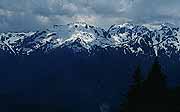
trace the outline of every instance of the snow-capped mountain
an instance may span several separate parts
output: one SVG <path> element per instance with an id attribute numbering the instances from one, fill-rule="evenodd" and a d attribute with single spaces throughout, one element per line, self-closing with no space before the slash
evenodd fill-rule
<path id="1" fill-rule="evenodd" d="M 117 49 L 122 49 L 125 54 L 128 52 L 134 54 L 154 55 L 165 54 L 168 56 L 175 55 L 179 55 L 180 47 L 180 34 L 179 28 L 173 25 L 169 24 L 148 24 L 138 25 L 126 23 L 121 25 L 112 25 L 106 32 L 104 29 L 83 23 L 73 23 L 65 25 L 55 25 L 52 27 L 41 31 L 25 33 L 0 33 L 0 50 L 7 51 L 12 54 L 17 55 L 30 55 L 30 54 L 40 50 L 46 53 L 57 48 L 62 48 L 67 47 L 75 51 L 80 52 L 84 49 L 90 53 L 94 51 L 92 50 L 98 46 L 104 49 L 108 48 Z"/>
<path id="2" fill-rule="evenodd" d="M 119 25 L 113 25 L 109 30 L 110 39 L 112 40 L 112 43 L 119 47 L 123 47 L 130 50 L 130 52 L 134 53 L 153 54 L 157 55 L 162 52 L 168 55 L 179 52 L 180 39 L 179 34 L 179 28 L 169 24 L 152 25 L 148 24 L 140 25 L 136 25 L 125 23 L 127 24 Z"/>

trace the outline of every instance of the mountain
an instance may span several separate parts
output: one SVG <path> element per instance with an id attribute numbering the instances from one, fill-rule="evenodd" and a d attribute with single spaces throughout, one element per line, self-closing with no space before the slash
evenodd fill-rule
<path id="1" fill-rule="evenodd" d="M 12 103 L 19 104 L 50 104 L 48 105 L 58 104 L 62 106 L 64 110 L 82 112 L 86 111 L 89 112 L 99 112 L 103 105 L 107 105 L 111 108 L 118 108 L 120 99 L 123 99 L 123 95 L 126 93 L 131 75 L 138 64 L 140 64 L 144 74 L 148 74 L 147 73 L 156 55 L 159 56 L 159 60 L 162 66 L 163 71 L 168 75 L 168 81 L 170 86 L 180 83 L 179 69 L 180 63 L 179 64 L 180 52 L 180 29 L 174 25 L 166 23 L 167 24 L 146 24 L 140 25 L 127 23 L 119 25 L 113 25 L 107 30 L 84 23 L 73 23 L 65 25 L 55 25 L 49 28 L 35 32 L 17 33 L 0 33 L 0 97 L 2 97 L 0 104 Z"/>
<path id="2" fill-rule="evenodd" d="M 96 48 L 101 48 L 106 50 L 107 48 L 116 49 L 121 49 L 122 53 L 126 54 L 155 56 L 160 55 L 165 55 L 169 57 L 174 56 L 179 56 L 180 44 L 180 33 L 179 28 L 174 25 L 166 23 L 167 24 L 148 24 L 138 25 L 126 23 L 121 25 L 112 25 L 107 31 L 99 27 L 94 26 L 83 23 L 73 23 L 65 25 L 54 25 L 53 27 L 40 31 L 24 33 L 0 33 L 0 49 L 14 55 L 30 55 L 39 51 L 44 53 L 48 53 L 58 48 L 69 48 L 76 52 L 80 52 L 85 51 L 91 55 Z"/>

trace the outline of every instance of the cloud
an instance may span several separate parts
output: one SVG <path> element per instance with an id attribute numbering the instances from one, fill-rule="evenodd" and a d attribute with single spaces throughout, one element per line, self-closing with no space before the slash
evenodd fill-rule
<path id="1" fill-rule="evenodd" d="M 132 19 L 137 22 L 139 23 L 148 22 L 153 22 L 157 21 L 161 22 L 175 22 L 177 18 L 180 18 L 177 15 L 180 10 L 179 6 L 176 4 L 179 4 L 180 2 L 179 0 L 147 0 L 137 0 L 132 6 L 130 9 L 125 12 L 125 16 Z"/>
<path id="2" fill-rule="evenodd" d="M 180 2 L 179 0 L 121 0 L 10 0 L 12 1 L 4 0 L 0 0 L 0 32 L 14 31 L 18 32 L 34 30 L 45 28 L 50 26 L 54 24 L 65 24 L 73 22 L 81 21 L 107 28 L 113 24 L 120 24 L 126 22 L 132 22 L 140 24 L 144 23 L 165 22 L 169 22 L 174 23 L 180 25 L 180 16 L 179 11 L 180 13 L 180 8 L 178 5 Z"/>

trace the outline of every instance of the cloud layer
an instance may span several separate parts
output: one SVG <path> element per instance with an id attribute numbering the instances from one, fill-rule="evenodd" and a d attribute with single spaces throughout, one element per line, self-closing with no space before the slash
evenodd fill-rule
<path id="1" fill-rule="evenodd" d="M 170 22 L 175 24 L 180 25 L 180 6 L 179 8 L 180 0 L 10 0 L 12 1 L 4 0 L 0 0 L 0 32 L 5 32 L 10 31 L 17 32 L 35 30 L 45 28 L 55 24 L 64 24 L 74 22 L 85 22 L 107 28 L 113 24 L 120 24 L 126 22 L 132 22 L 140 24 L 144 23 Z"/>

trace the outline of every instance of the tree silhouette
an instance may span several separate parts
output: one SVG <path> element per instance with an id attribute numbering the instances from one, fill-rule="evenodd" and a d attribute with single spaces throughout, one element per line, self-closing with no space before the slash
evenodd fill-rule
<path id="1" fill-rule="evenodd" d="M 136 89 L 136 90 L 141 88 L 142 83 L 143 79 L 142 80 L 141 72 L 140 65 L 138 65 L 133 75 L 133 82 L 131 86 L 132 86 L 132 89 Z"/>
<path id="2" fill-rule="evenodd" d="M 156 56 L 154 63 L 153 63 L 149 73 L 148 74 L 147 79 L 143 81 L 141 75 L 141 71 L 139 66 L 137 67 L 133 76 L 133 80 L 132 85 L 131 85 L 127 95 L 126 101 L 122 106 L 121 112 L 169 112 L 170 109 L 169 108 L 168 103 L 169 105 L 168 98 L 169 99 L 167 86 L 166 77 L 163 72 L 162 72 L 160 63 L 159 62 L 157 57 Z"/>
<path id="3" fill-rule="evenodd" d="M 140 66 L 138 66 L 135 71 L 132 77 L 133 78 L 132 83 L 130 86 L 130 88 L 127 95 L 127 100 L 123 105 L 123 107 L 121 111 L 124 112 L 132 112 L 140 110 L 137 108 L 140 108 L 140 100 L 139 100 L 141 96 L 141 89 L 143 80 L 142 79 Z"/>
<path id="4" fill-rule="evenodd" d="M 167 90 L 167 86 L 166 77 L 163 72 L 162 72 L 160 63 L 159 62 L 157 57 L 156 57 L 154 62 L 148 75 L 147 79 L 145 80 L 146 88 L 150 90 L 150 91 L 153 90 L 152 93 L 153 91 L 156 92 L 164 92 L 164 90 Z"/>
<path id="5" fill-rule="evenodd" d="M 164 112 L 168 111 L 168 91 L 167 86 L 166 77 L 163 72 L 162 72 L 160 63 L 159 62 L 157 57 L 156 57 L 154 62 L 148 75 L 146 80 L 144 81 L 142 91 L 142 99 L 143 109 L 141 110 L 148 112 L 159 112 L 163 111 Z"/>
<path id="6" fill-rule="evenodd" d="M 169 93 L 170 97 L 169 101 L 169 105 L 171 109 L 171 112 L 180 112 L 180 86 L 178 86 L 172 89 L 170 89 Z"/>

